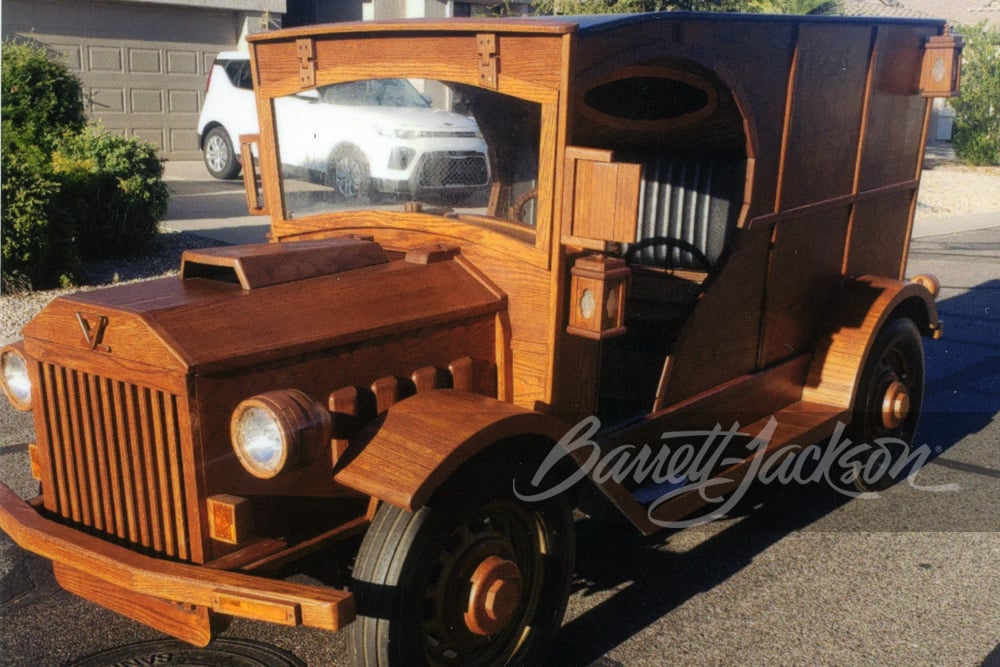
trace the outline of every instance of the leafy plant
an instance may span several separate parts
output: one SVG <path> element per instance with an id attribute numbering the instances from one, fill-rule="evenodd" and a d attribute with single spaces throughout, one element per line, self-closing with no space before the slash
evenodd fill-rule
<path id="1" fill-rule="evenodd" d="M 7 41 L 3 46 L 2 72 L 2 144 L 0 151 L 3 173 L 3 186 L 0 190 L 0 227 L 2 254 L 2 287 L 4 292 L 65 284 L 73 281 L 79 262 L 71 231 L 52 220 L 53 201 L 60 187 L 51 167 L 51 151 L 65 133 L 78 132 L 85 126 L 85 119 L 81 84 L 64 64 L 52 58 L 45 48 L 35 43 Z"/>
<path id="2" fill-rule="evenodd" d="M 80 252 L 87 257 L 116 257 L 136 254 L 148 250 L 156 239 L 158 223 L 166 211 L 169 194 L 162 180 L 162 164 L 149 144 L 106 132 L 102 128 L 91 126 L 79 134 L 65 137 L 52 156 L 53 173 L 61 186 L 57 200 L 59 212 L 70 217 Z"/>
<path id="3" fill-rule="evenodd" d="M 135 139 L 108 134 L 100 128 L 86 126 L 81 84 L 65 65 L 37 43 L 4 42 L 2 65 L 2 146 L 0 150 L 4 181 L 0 193 L 0 245 L 2 249 L 2 288 L 4 292 L 71 284 L 77 278 L 83 259 L 122 256 L 145 251 L 156 238 L 157 224 L 166 211 L 168 192 L 161 179 L 163 168 L 152 147 Z"/>
<path id="4" fill-rule="evenodd" d="M 86 122 L 81 82 L 62 62 L 51 57 L 45 47 L 37 43 L 8 41 L 3 46 L 2 71 L 2 121 L 4 134 L 13 133 L 13 140 L 20 144 L 31 144 L 47 150 L 51 148 L 63 133 L 81 131 Z"/>
<path id="5" fill-rule="evenodd" d="M 964 63 L 962 73 L 961 94 L 951 102 L 956 114 L 954 124 L 953 141 L 956 154 L 962 161 L 977 165 L 1000 165 L 1000 30 L 983 22 L 962 31 L 966 44 L 963 54 Z"/>

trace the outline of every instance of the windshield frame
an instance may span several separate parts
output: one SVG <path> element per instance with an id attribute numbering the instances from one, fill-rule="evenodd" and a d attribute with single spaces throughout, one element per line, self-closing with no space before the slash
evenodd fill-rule
<path id="1" fill-rule="evenodd" d="M 271 160 L 266 159 L 267 151 L 261 151 L 260 175 L 262 188 L 274 188 L 279 196 L 269 201 L 280 201 L 281 206 L 269 209 L 273 233 L 280 237 L 318 234 L 322 230 L 338 230 L 363 234 L 381 229 L 393 231 L 392 237 L 402 238 L 395 231 L 404 230 L 446 238 L 456 243 L 489 243 L 488 238 L 503 237 L 522 249 L 522 258 L 534 265 L 545 268 L 550 264 L 553 220 L 555 213 L 555 182 L 560 96 L 556 90 L 526 81 L 506 80 L 514 85 L 486 89 L 539 105 L 539 133 L 536 212 L 534 226 L 521 225 L 498 217 L 462 214 L 442 216 L 433 212 L 384 210 L 376 206 L 342 211 L 328 211 L 297 217 L 290 215 L 285 196 L 285 185 L 280 160 L 280 147 L 277 142 L 277 116 L 275 101 L 287 95 L 300 95 L 306 91 L 362 80 L 357 78 L 325 76 L 313 86 L 284 91 L 283 95 L 267 94 L 264 105 L 258 102 L 261 124 L 260 142 L 276 147 L 270 152 Z M 423 70 L 413 69 L 395 73 L 390 77 L 368 77 L 372 79 L 423 79 L 464 84 L 424 75 Z"/>

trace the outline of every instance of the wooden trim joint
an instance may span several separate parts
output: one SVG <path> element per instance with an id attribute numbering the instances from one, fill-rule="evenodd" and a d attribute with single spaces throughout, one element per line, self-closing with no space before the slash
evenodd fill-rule
<path id="1" fill-rule="evenodd" d="M 496 34 L 478 34 L 476 38 L 477 42 L 477 50 L 479 57 L 479 83 L 482 87 L 497 90 L 499 86 L 498 78 L 499 68 L 498 42 Z"/>
<path id="2" fill-rule="evenodd" d="M 313 39 L 309 38 L 302 38 L 295 41 L 299 67 L 299 77 L 300 85 L 305 88 L 310 88 L 316 86 L 316 75 L 315 44 Z"/>

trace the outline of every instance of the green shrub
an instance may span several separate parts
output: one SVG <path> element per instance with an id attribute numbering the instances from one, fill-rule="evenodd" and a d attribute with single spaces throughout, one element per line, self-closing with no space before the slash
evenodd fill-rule
<path id="1" fill-rule="evenodd" d="M 86 120 L 81 83 L 63 62 L 53 58 L 43 45 L 33 43 L 8 41 L 3 44 L 2 71 L 2 134 L 14 133 L 14 142 L 20 145 L 33 145 L 50 150 L 65 132 L 79 132 L 85 126 Z"/>
<path id="2" fill-rule="evenodd" d="M 0 286 L 4 292 L 26 289 L 41 289 L 74 283 L 84 258 L 102 258 L 137 254 L 149 249 L 156 238 L 157 224 L 166 211 L 168 192 L 161 179 L 163 168 L 152 147 L 135 139 L 110 134 L 98 128 L 86 128 L 81 84 L 68 68 L 37 44 L 4 42 L 2 64 L 2 159 L 3 185 L 0 189 L 0 228 L 2 255 Z"/>
<path id="3" fill-rule="evenodd" d="M 99 128 L 91 127 L 79 134 L 65 137 L 53 155 L 53 173 L 61 188 L 56 198 L 59 215 L 71 217 L 69 224 L 74 230 L 78 248 L 83 255 L 90 258 L 103 258 L 133 255 L 149 250 L 156 238 L 158 223 L 166 211 L 169 193 L 161 179 L 163 168 L 152 146 L 134 139 L 108 133 Z"/>
<path id="4" fill-rule="evenodd" d="M 2 135 L 3 185 L 0 189 L 0 205 L 2 212 L 2 289 L 5 293 L 67 285 L 74 281 L 81 260 L 73 242 L 73 232 L 50 218 L 53 200 L 59 191 L 59 184 L 52 174 L 50 157 L 39 147 L 27 145 L 13 149 L 14 138 L 5 128 Z"/>
<path id="5" fill-rule="evenodd" d="M 81 83 L 65 65 L 51 58 L 44 48 L 37 44 L 9 42 L 3 44 L 2 71 L 2 119 L 0 157 L 3 173 L 3 185 L 0 189 L 0 227 L 2 254 L 2 275 L 0 283 L 4 292 L 33 288 L 44 288 L 69 283 L 74 279 L 79 263 L 79 256 L 74 245 L 74 232 L 52 219 L 53 201 L 59 190 L 59 184 L 52 172 L 51 152 L 64 133 L 80 132 L 85 123 Z"/>
<path id="6" fill-rule="evenodd" d="M 990 27 L 983 22 L 975 26 L 961 30 L 967 43 L 963 55 L 963 66 L 960 96 L 951 101 L 956 112 L 953 139 L 956 154 L 962 161 L 977 165 L 1000 165 L 1000 29 Z"/>

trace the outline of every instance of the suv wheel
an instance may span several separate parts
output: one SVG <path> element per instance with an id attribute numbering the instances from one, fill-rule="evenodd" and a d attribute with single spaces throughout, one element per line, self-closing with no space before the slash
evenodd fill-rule
<path id="1" fill-rule="evenodd" d="M 334 187 L 341 196 L 346 199 L 354 199 L 369 193 L 371 182 L 368 162 L 364 155 L 356 148 L 339 148 L 334 151 L 329 160 L 326 177 L 326 185 Z"/>
<path id="2" fill-rule="evenodd" d="M 204 143 L 204 161 L 207 169 L 212 176 L 218 179 L 233 179 L 241 172 L 241 164 L 236 158 L 232 143 L 228 134 L 222 127 L 215 127 L 207 133 Z"/>

